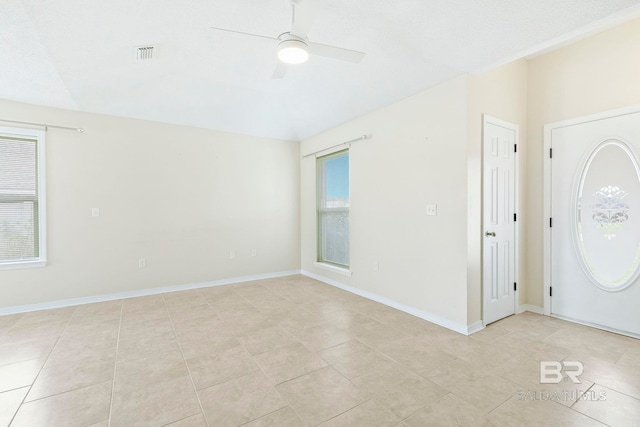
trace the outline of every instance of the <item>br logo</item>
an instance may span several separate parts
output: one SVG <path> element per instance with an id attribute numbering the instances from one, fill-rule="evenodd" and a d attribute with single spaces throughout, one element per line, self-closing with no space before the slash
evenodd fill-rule
<path id="1" fill-rule="evenodd" d="M 576 384 L 580 384 L 581 382 L 579 376 L 583 373 L 584 369 L 583 363 L 578 361 L 564 361 L 560 362 L 552 361 L 540 361 L 540 384 L 557 384 L 561 382 L 565 376 Z"/>

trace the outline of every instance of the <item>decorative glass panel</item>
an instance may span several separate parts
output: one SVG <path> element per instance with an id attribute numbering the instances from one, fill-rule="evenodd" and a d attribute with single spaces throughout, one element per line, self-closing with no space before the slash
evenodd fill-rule
<path id="1" fill-rule="evenodd" d="M 619 140 L 609 139 L 597 145 L 585 162 L 578 182 L 575 218 L 576 232 L 576 245 L 580 261 L 584 271 L 593 283 L 604 290 L 613 291 L 624 289 L 636 280 L 640 272 L 640 169 L 635 156 L 627 144 Z"/>
<path id="2" fill-rule="evenodd" d="M 321 227 L 322 233 L 321 237 L 322 247 L 322 260 L 340 265 L 349 266 L 349 213 L 346 209 L 345 211 L 331 211 L 321 212 Z"/>

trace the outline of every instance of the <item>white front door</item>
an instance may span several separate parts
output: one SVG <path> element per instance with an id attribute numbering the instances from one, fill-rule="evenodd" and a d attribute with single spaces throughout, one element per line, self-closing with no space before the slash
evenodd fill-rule
<path id="1" fill-rule="evenodd" d="M 483 277 L 483 320 L 485 325 L 515 313 L 515 220 L 516 170 L 516 147 L 518 135 L 518 126 L 484 115 L 483 130 Z"/>
<path id="2" fill-rule="evenodd" d="M 640 284 L 638 278 L 640 271 L 640 167 L 637 153 L 640 148 L 640 111 L 597 116 L 547 126 L 546 133 L 551 176 L 550 241 L 550 287 L 549 292 L 550 314 L 640 337 Z"/>

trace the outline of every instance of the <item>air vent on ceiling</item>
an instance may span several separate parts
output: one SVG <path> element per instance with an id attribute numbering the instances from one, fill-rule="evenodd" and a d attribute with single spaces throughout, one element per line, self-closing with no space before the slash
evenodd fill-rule
<path id="1" fill-rule="evenodd" d="M 155 46 L 151 45 L 144 46 L 139 46 L 135 47 L 135 57 L 137 61 L 141 61 L 145 62 L 150 61 L 154 59 L 154 52 Z"/>

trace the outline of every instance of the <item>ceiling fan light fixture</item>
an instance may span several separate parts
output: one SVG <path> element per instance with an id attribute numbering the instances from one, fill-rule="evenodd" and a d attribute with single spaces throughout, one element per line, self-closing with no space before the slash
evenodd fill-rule
<path id="1" fill-rule="evenodd" d="M 287 64 L 300 64 L 305 62 L 309 59 L 309 54 L 307 50 L 307 45 L 304 41 L 295 39 L 282 40 L 278 45 L 278 58 L 283 62 Z"/>

